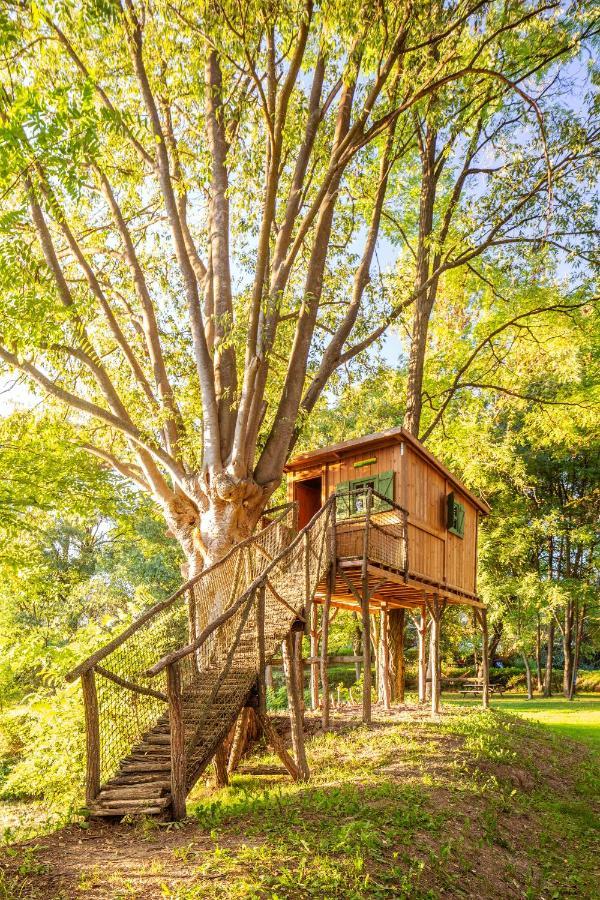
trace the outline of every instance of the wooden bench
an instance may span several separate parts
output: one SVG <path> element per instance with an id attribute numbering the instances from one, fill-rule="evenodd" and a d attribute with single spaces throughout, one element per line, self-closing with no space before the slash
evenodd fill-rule
<path id="1" fill-rule="evenodd" d="M 483 686 L 480 682 L 476 684 L 467 684 L 459 690 L 462 696 L 466 696 L 470 694 L 475 695 L 482 694 Z M 494 684 L 489 684 L 488 687 L 490 693 L 496 693 L 501 695 L 506 691 L 506 687 L 504 685 Z"/>

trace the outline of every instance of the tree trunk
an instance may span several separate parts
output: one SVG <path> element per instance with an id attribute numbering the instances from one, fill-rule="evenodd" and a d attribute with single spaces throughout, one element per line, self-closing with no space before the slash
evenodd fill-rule
<path id="1" fill-rule="evenodd" d="M 573 667 L 574 654 L 573 639 L 574 611 L 574 600 L 568 599 L 565 606 L 563 633 L 563 654 L 564 658 L 563 675 L 563 693 L 566 698 L 570 699 L 572 695 Z"/>
<path id="2" fill-rule="evenodd" d="M 539 612 L 537 614 L 536 641 L 536 667 L 537 689 L 538 692 L 542 692 L 543 688 L 543 683 L 542 664 L 541 660 L 542 656 L 541 645 L 541 624 Z"/>
<path id="3" fill-rule="evenodd" d="M 437 287 L 437 283 L 425 288 L 430 272 L 431 235 L 433 230 L 435 198 L 437 181 L 435 173 L 437 132 L 427 127 L 421 147 L 421 186 L 416 270 L 415 295 L 409 358 L 405 414 L 403 424 L 405 429 L 415 436 L 419 436 L 422 402 L 422 388 L 428 329 Z"/>
<path id="4" fill-rule="evenodd" d="M 527 692 L 527 700 L 533 700 L 532 677 L 531 668 L 527 654 L 523 650 L 522 657 L 524 662 L 526 674 Z"/>
<path id="5" fill-rule="evenodd" d="M 391 608 L 387 615 L 389 650 L 390 682 L 390 699 L 392 704 L 404 704 L 405 678 L 404 636 L 405 626 L 405 609 Z"/>
<path id="6" fill-rule="evenodd" d="M 583 637 L 584 626 L 586 611 L 586 606 L 583 604 L 580 612 L 578 611 L 576 622 L 575 644 L 571 687 L 569 699 L 573 699 L 576 689 L 578 667 L 579 669 L 580 650 Z"/>
<path id="7" fill-rule="evenodd" d="M 550 619 L 547 629 L 547 650 L 544 685 L 544 696 L 549 698 L 552 694 L 552 671 L 553 659 L 554 637 L 554 622 Z"/>

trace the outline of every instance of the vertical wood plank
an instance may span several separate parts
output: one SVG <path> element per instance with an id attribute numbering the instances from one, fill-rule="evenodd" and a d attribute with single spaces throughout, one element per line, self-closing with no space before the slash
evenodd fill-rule
<path id="1" fill-rule="evenodd" d="M 82 673 L 81 677 L 84 703 L 86 738 L 86 803 L 90 804 L 95 800 L 100 790 L 100 738 L 98 704 L 94 668 Z"/>
<path id="2" fill-rule="evenodd" d="M 171 747 L 171 781 L 172 815 L 174 820 L 179 820 L 186 817 L 186 768 L 185 735 L 181 691 L 181 683 L 180 672 L 178 663 L 172 663 L 167 668 L 167 695 L 169 703 L 169 712 Z"/>

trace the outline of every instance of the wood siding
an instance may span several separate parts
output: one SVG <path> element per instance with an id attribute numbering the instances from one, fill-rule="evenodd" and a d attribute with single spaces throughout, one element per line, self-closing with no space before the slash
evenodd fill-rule
<path id="1" fill-rule="evenodd" d="M 399 440 L 394 444 L 380 447 L 369 445 L 339 453 L 339 459 L 288 471 L 288 498 L 296 499 L 293 485 L 295 481 L 322 476 L 322 501 L 334 492 L 339 483 L 365 478 L 389 471 L 394 471 L 394 500 L 408 511 L 408 555 L 410 572 L 417 577 L 421 575 L 434 582 L 458 588 L 472 594 L 476 593 L 477 541 L 478 512 L 474 502 L 447 477 L 446 470 L 440 471 L 431 460 L 405 441 Z M 465 509 L 464 537 L 459 537 L 447 531 L 447 496 L 452 492 Z M 351 529 L 347 529 L 346 540 L 356 544 L 357 554 L 361 541 L 359 534 L 350 536 Z M 374 458 L 375 463 L 355 468 L 355 463 Z"/>

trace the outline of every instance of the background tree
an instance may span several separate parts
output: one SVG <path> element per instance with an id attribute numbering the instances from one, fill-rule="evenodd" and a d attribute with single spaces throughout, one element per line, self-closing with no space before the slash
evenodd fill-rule
<path id="1" fill-rule="evenodd" d="M 427 287 L 393 297 L 368 289 L 390 185 L 415 143 L 437 125 L 435 104 L 457 104 L 441 146 L 450 146 L 462 124 L 461 97 L 476 107 L 511 88 L 526 109 L 536 108 L 518 83 L 562 54 L 574 53 L 595 28 L 586 5 L 561 6 L 536 2 L 314 5 L 305 3 L 158 2 L 150 6 L 130 0 L 66 7 L 13 0 L 2 12 L 2 68 L 0 91 L 3 190 L 0 358 L 48 396 L 71 409 L 88 449 L 153 496 L 184 551 L 191 573 L 249 533 L 280 479 L 284 462 L 330 378 L 372 345 Z M 544 162 L 557 176 L 563 166 L 551 147 Z M 538 152 L 530 166 L 533 181 L 542 177 Z M 481 229 L 496 233 L 483 207 Z M 455 84 L 458 100 L 441 91 Z"/>

